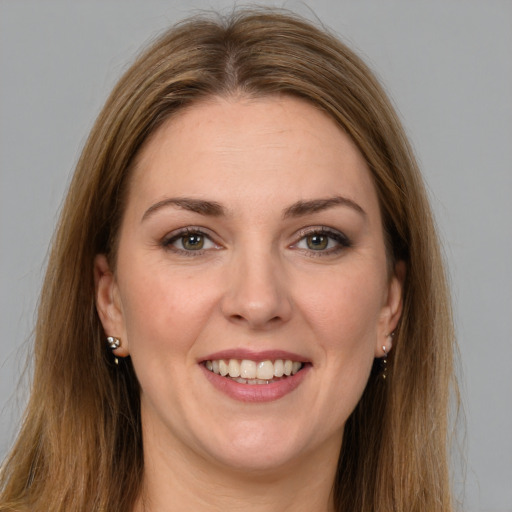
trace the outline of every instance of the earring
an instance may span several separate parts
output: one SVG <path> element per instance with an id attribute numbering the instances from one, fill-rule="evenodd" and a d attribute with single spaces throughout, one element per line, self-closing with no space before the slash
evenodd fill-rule
<path id="1" fill-rule="evenodd" d="M 382 366 L 382 379 L 386 381 L 387 375 L 387 359 L 388 353 L 386 347 L 386 345 L 383 345 L 382 348 L 385 357 L 381 358 Z M 396 335 L 394 331 L 385 336 L 392 339 Z"/>
<path id="2" fill-rule="evenodd" d="M 387 376 L 387 352 L 385 344 L 384 346 L 383 344 L 382 349 L 384 353 L 384 357 L 381 359 L 382 363 L 382 379 L 385 380 L 386 380 Z"/>
<path id="3" fill-rule="evenodd" d="M 112 351 L 116 349 L 120 346 L 121 342 L 120 338 L 109 336 L 106 341 L 109 347 Z M 114 356 L 114 363 L 118 366 L 119 362 L 118 358 Z"/>

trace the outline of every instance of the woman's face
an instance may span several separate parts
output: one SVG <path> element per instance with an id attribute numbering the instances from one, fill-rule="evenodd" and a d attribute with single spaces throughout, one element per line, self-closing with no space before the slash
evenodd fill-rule
<path id="1" fill-rule="evenodd" d="M 323 454 L 336 459 L 341 444 L 343 427 L 365 388 L 374 357 L 383 357 L 383 344 L 390 350 L 390 334 L 401 312 L 401 281 L 388 273 L 381 217 L 375 188 L 365 161 L 352 142 L 328 116 L 301 100 L 285 96 L 260 99 L 210 99 L 181 112 L 158 130 L 140 152 L 133 174 L 120 233 L 116 271 L 112 274 L 103 255 L 96 258 L 97 305 L 106 333 L 122 339 L 118 355 L 130 354 L 140 385 L 145 451 L 157 446 L 160 453 L 175 460 L 180 456 L 231 467 L 252 470 L 285 467 Z"/>

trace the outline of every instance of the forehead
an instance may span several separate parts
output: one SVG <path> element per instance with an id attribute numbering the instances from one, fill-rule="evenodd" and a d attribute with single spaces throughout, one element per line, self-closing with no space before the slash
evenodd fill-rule
<path id="1" fill-rule="evenodd" d="M 327 114 L 303 100 L 284 96 L 256 98 L 211 98 L 183 110 L 170 119 L 153 134 L 138 155 L 130 187 L 129 204 L 156 201 L 170 195 L 214 199 L 229 205 L 247 207 L 247 201 L 269 206 L 315 197 L 325 197 L 340 194 L 363 203 L 364 210 L 378 209 L 375 187 L 364 158 L 351 140 Z"/>

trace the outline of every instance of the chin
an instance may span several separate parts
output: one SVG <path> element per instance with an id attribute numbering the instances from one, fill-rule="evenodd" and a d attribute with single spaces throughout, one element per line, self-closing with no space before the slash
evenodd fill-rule
<path id="1" fill-rule="evenodd" d="M 213 443 L 213 436 L 209 437 L 204 449 L 211 459 L 226 468 L 251 473 L 273 473 L 285 469 L 291 465 L 296 464 L 301 455 L 313 449 L 313 443 L 298 431 L 288 422 L 281 419 L 265 420 L 260 420 L 254 421 L 244 421 L 233 423 L 229 429 L 224 429 Z"/>
<path id="2" fill-rule="evenodd" d="M 288 451 L 284 450 L 272 451 L 265 447 L 261 447 L 241 452 L 239 451 L 226 453 L 218 454 L 212 454 L 215 458 L 215 462 L 225 469 L 234 471 L 239 474 L 244 473 L 253 475 L 258 475 L 262 477 L 272 475 L 286 471 L 295 464 L 296 460 L 298 454 L 293 450 Z"/>

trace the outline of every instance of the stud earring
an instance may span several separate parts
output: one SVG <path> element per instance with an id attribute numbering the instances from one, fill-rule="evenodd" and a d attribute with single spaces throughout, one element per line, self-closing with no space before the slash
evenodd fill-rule
<path id="1" fill-rule="evenodd" d="M 109 347 L 112 351 L 120 347 L 121 341 L 119 338 L 110 336 L 106 340 Z M 119 362 L 118 358 L 114 356 L 114 363 L 118 366 Z"/>

